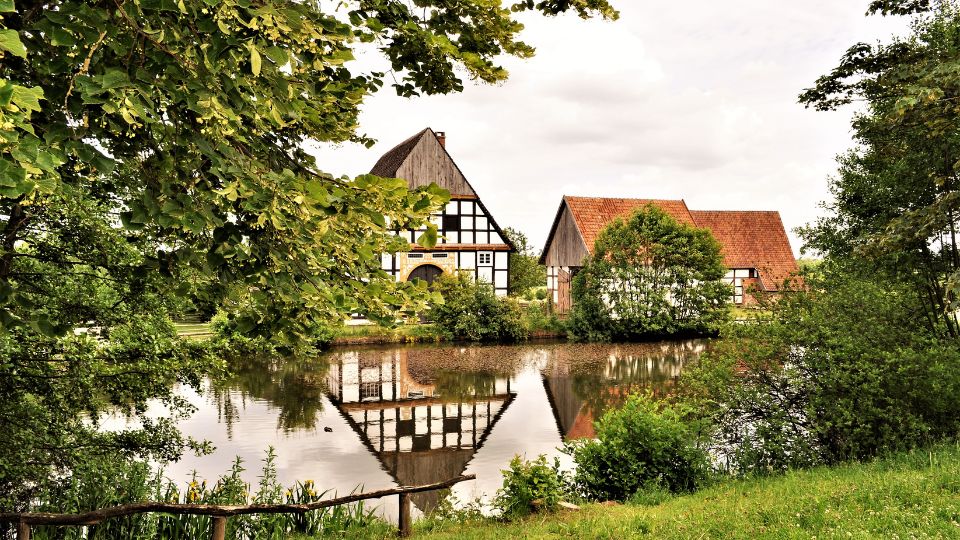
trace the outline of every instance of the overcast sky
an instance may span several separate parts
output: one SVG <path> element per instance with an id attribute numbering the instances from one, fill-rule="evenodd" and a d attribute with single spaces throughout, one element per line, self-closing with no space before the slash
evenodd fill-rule
<path id="1" fill-rule="evenodd" d="M 315 151 L 322 169 L 337 175 L 366 173 L 386 150 L 425 127 L 447 132 L 447 148 L 499 224 L 520 229 L 541 249 L 562 195 L 685 199 L 690 209 L 780 210 L 796 253 L 802 247 L 792 229 L 814 220 L 821 211 L 817 204 L 828 197 L 827 178 L 835 171 L 835 156 L 851 146 L 849 121 L 852 110 L 828 113 L 807 110 L 797 104 L 797 95 L 835 65 L 847 47 L 858 41 L 874 42 L 904 31 L 904 20 L 864 16 L 867 0 L 763 0 L 656 2 L 645 0 L 613 0 L 622 17 L 616 22 L 584 21 L 572 16 L 525 19 L 524 40 L 537 47 L 537 57 L 526 61 L 507 59 L 511 80 L 500 86 L 468 84 L 463 94 L 411 99 L 398 98 L 389 87 L 367 101 L 361 119 L 361 131 L 379 141 L 371 150 L 353 144 L 322 146 Z"/>

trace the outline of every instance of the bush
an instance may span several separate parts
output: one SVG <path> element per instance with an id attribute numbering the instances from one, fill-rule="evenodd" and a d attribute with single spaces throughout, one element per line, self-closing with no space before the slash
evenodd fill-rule
<path id="1" fill-rule="evenodd" d="M 742 473 L 783 471 L 792 468 L 863 459 L 956 436 L 960 430 L 960 344 L 955 340 L 941 340 L 925 322 L 914 292 L 889 281 L 879 283 L 828 268 L 806 279 L 809 292 L 795 292 L 768 306 L 770 315 L 761 324 L 740 325 L 682 376 L 684 391 L 715 427 L 718 449 L 728 454 L 733 469 Z"/>
<path id="2" fill-rule="evenodd" d="M 565 322 L 552 313 L 546 303 L 537 302 L 527 305 L 523 312 L 525 325 L 530 333 L 539 331 L 561 333 L 566 332 L 567 328 Z"/>
<path id="3" fill-rule="evenodd" d="M 535 511 L 555 511 L 568 492 L 568 483 L 559 468 L 559 460 L 555 459 L 553 465 L 549 464 L 545 455 L 540 455 L 536 460 L 526 461 L 517 456 L 512 459 L 508 469 L 501 471 L 504 476 L 503 485 L 494 501 L 494 506 L 500 511 L 502 516 L 508 518 L 520 517 Z"/>
<path id="4" fill-rule="evenodd" d="M 433 283 L 433 288 L 440 293 L 444 301 L 431 307 L 428 316 L 440 329 L 449 334 L 452 339 L 483 342 L 516 342 L 528 338 L 528 331 L 524 324 L 522 311 L 519 306 L 513 299 L 497 297 L 490 285 L 483 282 L 474 282 L 467 274 L 461 273 L 455 276 L 442 276 Z"/>
<path id="5" fill-rule="evenodd" d="M 655 492 L 663 488 L 674 493 L 692 491 L 704 484 L 710 473 L 709 457 L 697 444 L 695 432 L 683 418 L 680 409 L 658 403 L 644 395 L 633 395 L 628 398 L 622 408 L 609 411 L 595 425 L 597 439 L 568 442 L 563 450 L 572 456 L 578 466 L 573 478 L 576 490 L 587 499 L 625 501 L 641 491 Z"/>

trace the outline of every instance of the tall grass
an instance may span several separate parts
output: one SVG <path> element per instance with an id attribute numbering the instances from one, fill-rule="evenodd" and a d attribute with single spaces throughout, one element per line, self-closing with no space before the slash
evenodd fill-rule
<path id="1" fill-rule="evenodd" d="M 143 464 L 105 464 L 74 472 L 74 479 L 57 492 L 42 493 L 31 511 L 77 513 L 117 505 L 148 500 L 187 504 L 239 505 L 288 503 L 297 504 L 316 502 L 328 495 L 328 491 L 319 491 L 312 480 L 299 481 L 290 487 L 284 487 L 277 480 L 275 455 L 271 447 L 264 460 L 262 473 L 254 491 L 242 478 L 244 468 L 239 457 L 235 460 L 229 472 L 212 485 L 194 475 L 190 482 L 182 488 Z M 326 508 L 301 514 L 255 514 L 231 517 L 227 521 L 227 538 L 239 540 L 265 540 L 284 539 L 297 535 L 324 538 L 386 537 L 396 530 L 387 522 L 374 515 L 375 508 L 369 508 L 361 503 Z M 32 538 L 39 540 L 107 539 L 154 540 L 209 538 L 213 519 L 209 516 L 150 513 L 110 519 L 99 524 L 83 527 L 34 526 Z"/>

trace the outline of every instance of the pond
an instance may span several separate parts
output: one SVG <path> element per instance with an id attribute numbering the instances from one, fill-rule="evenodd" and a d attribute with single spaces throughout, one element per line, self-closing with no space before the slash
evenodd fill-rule
<path id="1" fill-rule="evenodd" d="M 559 456 L 566 468 L 570 460 L 558 450 L 564 440 L 593 436 L 592 421 L 633 392 L 669 393 L 683 367 L 696 359 L 707 344 L 703 340 L 638 344 L 607 344 L 531 343 L 509 346 L 432 345 L 340 348 L 310 362 L 274 361 L 248 362 L 226 380 L 207 380 L 204 395 L 183 391 L 198 411 L 179 425 L 184 434 L 213 442 L 217 451 L 204 457 L 188 456 L 167 468 L 169 478 L 185 483 L 193 471 L 211 481 L 227 471 L 236 455 L 244 459 L 246 480 L 255 484 L 267 446 L 275 447 L 279 480 L 286 485 L 311 478 L 319 487 L 345 495 L 361 485 L 367 490 L 437 482 L 463 474 L 477 474 L 477 480 L 458 484 L 452 491 L 461 502 L 493 497 L 502 480 L 500 472 L 515 454 Z M 411 499 L 420 511 L 429 511 L 440 502 L 440 492 L 417 494 Z M 390 517 L 397 511 L 393 501 L 381 501 L 383 515 Z"/>

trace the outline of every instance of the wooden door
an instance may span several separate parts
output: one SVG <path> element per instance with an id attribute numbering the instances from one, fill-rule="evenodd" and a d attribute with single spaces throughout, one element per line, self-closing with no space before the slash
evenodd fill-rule
<path id="1" fill-rule="evenodd" d="M 571 287 L 572 274 L 562 269 L 558 269 L 558 300 L 556 308 L 556 312 L 559 314 L 567 314 L 570 310 L 572 306 Z"/>

